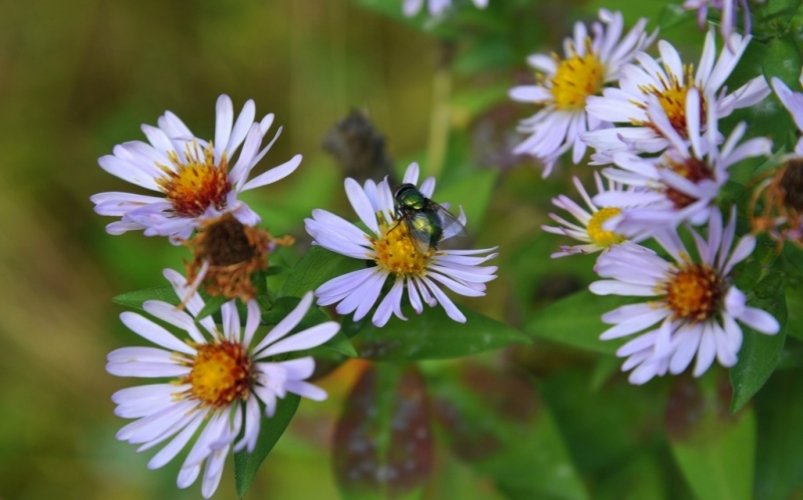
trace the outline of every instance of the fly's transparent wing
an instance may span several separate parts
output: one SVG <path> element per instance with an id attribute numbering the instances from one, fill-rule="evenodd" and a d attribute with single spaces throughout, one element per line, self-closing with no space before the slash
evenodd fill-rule
<path id="1" fill-rule="evenodd" d="M 461 217 L 456 217 L 444 207 L 434 202 L 430 202 L 433 210 L 437 215 L 441 225 L 442 230 L 441 241 L 454 237 L 463 237 L 467 236 L 467 232 L 463 222 L 465 218 L 461 207 Z"/>

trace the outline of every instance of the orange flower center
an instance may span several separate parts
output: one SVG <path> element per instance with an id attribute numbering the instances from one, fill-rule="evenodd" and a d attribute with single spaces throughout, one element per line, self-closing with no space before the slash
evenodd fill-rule
<path id="1" fill-rule="evenodd" d="M 723 293 L 723 282 L 717 273 L 707 265 L 701 264 L 689 264 L 675 272 L 671 280 L 666 287 L 666 300 L 675 318 L 699 322 L 705 321 L 715 314 L 719 309 Z"/>
<path id="2" fill-rule="evenodd" d="M 157 181 L 171 203 L 175 212 L 180 215 L 190 217 L 200 216 L 208 207 L 213 206 L 218 209 L 225 209 L 226 197 L 232 188 L 228 178 L 228 161 L 225 154 L 218 165 L 214 164 L 214 148 L 211 142 L 203 149 L 199 149 L 196 143 L 189 144 L 185 151 L 186 162 L 182 162 L 173 150 L 168 155 L 173 168 L 161 166 L 166 175 Z"/>
<path id="3" fill-rule="evenodd" d="M 228 406 L 236 399 L 244 399 L 249 395 L 251 380 L 251 360 L 242 344 L 227 341 L 223 341 L 210 344 L 201 344 L 195 346 L 197 353 L 193 362 L 191 372 L 181 382 L 191 384 L 190 395 L 201 401 L 206 405 L 218 408 Z"/>
<path id="4" fill-rule="evenodd" d="M 694 65 L 688 65 L 684 67 L 685 73 L 684 81 L 680 81 L 677 77 L 673 75 L 669 83 L 659 76 L 661 89 L 653 85 L 644 86 L 640 88 L 644 93 L 653 95 L 657 97 L 671 124 L 675 131 L 684 138 L 688 138 L 686 108 L 686 100 L 689 89 L 695 86 L 693 74 L 694 70 Z M 705 117 L 705 113 L 706 105 L 704 97 L 701 92 L 699 113 L 702 121 Z M 655 127 L 650 122 L 644 125 Z"/>

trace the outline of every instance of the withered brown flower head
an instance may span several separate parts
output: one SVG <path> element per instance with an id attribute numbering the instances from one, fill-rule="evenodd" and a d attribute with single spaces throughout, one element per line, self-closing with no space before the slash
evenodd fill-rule
<path id="1" fill-rule="evenodd" d="M 786 240 L 803 247 L 803 157 L 790 157 L 758 185 L 753 194 L 751 202 L 751 226 L 754 232 L 765 232 L 782 245 Z"/>
<path id="2" fill-rule="evenodd" d="M 285 246 L 294 244 L 294 239 L 289 236 L 275 238 L 263 229 L 244 225 L 230 213 L 226 213 L 217 218 L 206 221 L 195 235 L 185 243 L 193 253 L 193 261 L 187 264 L 187 278 L 190 283 L 199 279 L 202 287 L 210 296 L 222 296 L 229 299 L 238 298 L 245 302 L 255 297 L 257 292 L 252 277 L 255 272 L 267 269 L 269 252 L 278 245 Z"/>

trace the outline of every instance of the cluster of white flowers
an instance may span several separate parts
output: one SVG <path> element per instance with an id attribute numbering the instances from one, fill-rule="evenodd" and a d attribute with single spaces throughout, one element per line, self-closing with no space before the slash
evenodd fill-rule
<path id="1" fill-rule="evenodd" d="M 431 176 L 419 184 L 420 170 L 416 162 L 407 166 L 401 186 L 393 188 L 388 179 L 344 182 L 345 194 L 358 219 L 355 223 L 323 209 L 314 209 L 304 225 L 314 245 L 367 264 L 360 269 L 331 279 L 300 297 L 298 305 L 258 338 L 264 317 L 250 279 L 272 248 L 291 242 L 254 229 L 261 217 L 239 198 L 240 193 L 282 180 L 300 167 L 301 154 L 252 177 L 252 172 L 270 151 L 281 130 L 262 146 L 275 117 L 270 113 L 257 122 L 254 101 L 248 100 L 236 117 L 231 99 L 224 95 L 217 100 L 214 139 L 200 139 L 173 113 L 167 112 L 153 125 L 141 126 L 147 140 L 120 144 L 98 162 L 107 173 L 157 194 L 106 192 L 91 197 L 98 214 L 117 218 L 106 229 L 115 236 L 135 229 L 198 249 L 186 277 L 168 268 L 163 274 L 174 289 L 179 306 L 151 299 L 141 306 L 147 315 L 127 311 L 119 316 L 127 328 L 157 347 L 125 347 L 109 353 L 107 370 L 111 375 L 161 379 L 155 383 L 120 390 L 113 395 L 117 416 L 135 420 L 118 431 L 118 438 L 139 446 L 138 451 L 161 447 L 147 465 L 159 469 L 188 447 L 176 484 L 184 489 L 201 477 L 203 497 L 210 497 L 217 488 L 229 453 L 255 450 L 263 418 L 275 415 L 278 400 L 290 394 L 322 401 L 327 393 L 309 382 L 316 364 L 307 351 L 332 340 L 341 326 L 328 320 L 293 333 L 313 306 L 332 306 L 337 314 L 380 327 L 434 307 L 456 322 L 468 321 L 449 294 L 480 298 L 496 275 L 497 248 L 454 248 L 468 221 L 461 207 L 456 217 L 432 199 L 437 182 Z M 602 9 L 590 28 L 579 21 L 563 47 L 563 56 L 536 54 L 527 60 L 537 72 L 537 83 L 511 88 L 511 99 L 540 106 L 538 113 L 522 121 L 518 130 L 528 135 L 514 150 L 541 160 L 546 178 L 569 150 L 572 164 L 587 160 L 594 168 L 595 193 L 589 193 L 578 176 L 572 178 L 583 204 L 561 194 L 552 202 L 574 220 L 552 213 L 544 231 L 569 237 L 581 243 L 561 247 L 552 258 L 599 252 L 594 269 L 601 279 L 589 285 L 593 294 L 650 297 L 648 302 L 622 306 L 601 316 L 610 327 L 600 335 L 603 340 L 634 336 L 617 351 L 634 384 L 685 371 L 696 357 L 693 373 L 701 376 L 716 360 L 725 368 L 736 364 L 743 337 L 742 324 L 767 335 L 779 332 L 779 323 L 770 313 L 747 305 L 749 296 L 733 284 L 733 268 L 750 256 L 757 240 L 751 235 L 737 236 L 737 209 L 720 207 L 721 190 L 729 180 L 731 167 L 747 159 L 771 156 L 774 144 L 766 137 L 749 137 L 747 124 L 741 122 L 728 131 L 719 130 L 724 117 L 765 100 L 773 91 L 803 133 L 803 96 L 776 78 L 769 83 L 759 74 L 731 92 L 725 84 L 750 43 L 751 35 L 735 33 L 737 6 L 747 12 L 746 0 L 689 0 L 683 5 L 705 18 L 708 8 L 721 8 L 723 47 L 718 54 L 714 32 L 707 33 L 696 71 L 667 40 L 657 41 L 657 58 L 648 53 L 658 33 L 647 32 L 644 18 L 626 32 L 623 14 Z M 764 229 L 777 239 L 803 243 L 803 146 L 802 138 L 777 174 L 760 185 L 756 196 L 764 196 Z M 247 245 L 243 257 L 215 254 L 215 225 Z M 426 6 L 430 15 L 439 16 L 452 6 L 449 0 L 404 0 L 404 13 L 412 17 Z M 206 305 L 198 291 L 208 278 L 227 300 L 214 315 L 202 315 Z M 685 233 L 695 244 L 691 253 L 682 242 Z M 477 8 L 485 8 L 489 0 L 472 0 Z M 799 191 L 790 196 L 793 179 Z"/>
<path id="2" fill-rule="evenodd" d="M 130 230 L 142 230 L 146 236 L 166 236 L 174 244 L 186 243 L 194 234 L 194 247 L 203 249 L 193 282 L 169 268 L 163 273 L 175 290 L 179 307 L 160 301 L 146 301 L 143 310 L 187 336 L 183 339 L 141 314 L 126 311 L 120 318 L 129 329 L 159 347 L 130 347 L 114 350 L 108 357 L 107 372 L 117 376 L 169 379 L 173 380 L 121 390 L 113 395 L 118 417 L 137 419 L 120 430 L 118 438 L 139 446 L 139 452 L 164 445 L 148 464 L 152 468 L 163 467 L 194 440 L 179 472 L 177 485 L 185 489 L 202 474 L 202 495 L 208 498 L 214 493 L 221 478 L 224 462 L 230 451 L 254 451 L 263 414 L 270 419 L 276 409 L 277 399 L 291 393 L 315 400 L 325 399 L 325 391 L 307 382 L 316 364 L 311 356 L 287 359 L 289 353 L 307 350 L 329 341 L 341 327 L 332 320 L 290 335 L 309 310 L 316 295 L 320 307 L 337 303 L 336 312 L 361 320 L 378 303 L 371 321 L 383 327 L 393 315 L 405 321 L 402 305 L 405 290 L 413 312 L 422 314 L 424 304 L 433 307 L 440 304 L 451 319 L 465 323 L 466 317 L 441 288 L 469 297 L 484 296 L 486 283 L 494 279 L 496 267 L 481 265 L 496 256 L 495 249 L 438 249 L 438 245 L 463 232 L 467 220 L 462 210 L 456 219 L 432 199 L 436 179 L 428 178 L 418 187 L 419 166 L 410 164 L 402 182 L 419 196 L 423 205 L 413 212 L 401 210 L 387 179 L 361 185 L 349 177 L 345 183 L 346 194 L 359 219 L 371 233 L 325 210 L 315 210 L 305 224 L 315 243 L 331 251 L 372 263 L 370 267 L 334 278 L 304 296 L 296 308 L 256 342 L 255 337 L 262 320 L 259 303 L 251 297 L 251 271 L 263 268 L 251 258 L 264 259 L 275 239 L 252 231 L 261 218 L 237 196 L 242 192 L 277 181 L 291 174 L 300 164 L 300 155 L 249 180 L 252 171 L 269 150 L 279 133 L 261 150 L 262 141 L 274 119 L 271 113 L 256 123 L 254 102 L 249 100 L 235 121 L 230 97 L 223 95 L 217 101 L 215 137 L 212 141 L 195 137 L 179 118 L 169 111 L 158 120 L 158 127 L 141 126 L 149 142 L 133 141 L 114 147 L 113 154 L 101 157 L 98 164 L 106 171 L 137 186 L 157 192 L 158 197 L 116 191 L 91 196 L 97 213 L 120 218 L 106 227 L 115 236 Z M 198 317 L 205 305 L 197 290 L 214 265 L 214 224 L 222 226 L 223 245 L 247 243 L 261 246 L 245 252 L 246 262 L 240 274 L 232 273 L 230 261 L 224 260 L 216 277 L 217 290 L 234 291 L 220 310 L 220 326 L 210 316 Z M 413 234 L 421 220 L 429 223 L 426 245 Z M 239 297 L 247 312 L 242 326 L 237 301 Z M 389 278 L 393 284 L 383 291 Z"/>
<path id="3" fill-rule="evenodd" d="M 761 136 L 745 140 L 747 125 L 740 122 L 727 134 L 718 125 L 736 109 L 754 106 L 770 96 L 770 87 L 760 74 L 732 92 L 724 85 L 752 39 L 734 32 L 733 23 L 723 27 L 724 46 L 718 56 L 714 33 L 707 33 L 698 66 L 684 63 L 678 51 L 665 39 L 657 43 L 658 58 L 646 52 L 654 36 L 647 36 L 641 19 L 621 41 L 622 15 L 602 10 L 591 39 L 580 22 L 565 44 L 566 60 L 535 54 L 528 62 L 541 72 L 539 86 L 515 87 L 509 93 L 514 100 L 534 102 L 544 107 L 533 117 L 522 121 L 521 130 L 531 134 L 515 151 L 534 156 L 544 164 L 544 177 L 550 174 L 562 154 L 572 149 L 571 162 L 579 164 L 590 146 L 589 165 L 602 168 L 594 172 L 597 193 L 591 197 L 577 177 L 573 179 L 587 209 L 563 195 L 554 198 L 553 205 L 572 214 L 574 222 L 553 213 L 549 215 L 557 225 L 544 225 L 543 230 L 581 241 L 579 245 L 561 247 L 552 257 L 601 252 L 594 270 L 603 280 L 591 284 L 592 293 L 655 298 L 646 303 L 621 307 L 602 316 L 602 321 L 614 325 L 600 336 L 604 340 L 638 334 L 617 352 L 626 359 L 622 370 L 631 370 L 630 382 L 641 384 L 656 376 L 684 371 L 696 353 L 695 376 L 703 374 L 716 358 L 722 366 L 734 366 L 743 336 L 738 321 L 765 335 L 779 332 L 779 324 L 769 313 L 746 306 L 746 295 L 731 283 L 733 266 L 749 256 L 756 242 L 752 235 L 742 236 L 732 251 L 736 230 L 736 208 L 727 207 L 731 219 L 723 226 L 719 198 L 732 166 L 748 158 L 766 158 L 772 154 L 772 141 Z M 803 123 L 803 94 L 791 92 L 780 80 L 773 79 L 774 91 L 800 127 Z M 784 234 L 789 239 L 801 237 L 801 210 L 779 217 L 791 226 Z M 723 17 L 733 19 L 734 2 L 696 2 L 705 16 L 705 8 L 724 6 Z M 686 251 L 680 236 L 685 232 L 696 241 L 696 254 Z M 669 261 L 650 248 L 651 241 L 668 254 Z M 694 227 L 707 226 L 707 239 Z"/>

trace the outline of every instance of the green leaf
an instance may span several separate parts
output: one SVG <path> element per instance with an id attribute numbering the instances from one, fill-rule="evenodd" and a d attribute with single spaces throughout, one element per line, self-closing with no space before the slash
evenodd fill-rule
<path id="1" fill-rule="evenodd" d="M 420 487 L 431 475 L 434 463 L 433 449 L 434 441 L 429 416 L 429 403 L 423 378 L 414 366 L 402 367 L 388 364 L 370 366 L 364 371 L 349 395 L 335 431 L 333 460 L 336 478 L 345 496 L 349 498 L 396 498 Z"/>
<path id="2" fill-rule="evenodd" d="M 123 293 L 112 298 L 113 302 L 126 307 L 142 310 L 142 306 L 145 301 L 152 300 L 160 300 L 171 304 L 178 305 L 180 301 L 172 287 L 166 286 L 145 289 Z"/>
<path id="3" fill-rule="evenodd" d="M 326 353 L 333 351 L 341 355 L 349 357 L 357 357 L 357 352 L 342 328 L 335 336 L 324 344 L 306 351 L 310 356 L 330 358 Z M 281 297 L 271 302 L 271 307 L 262 313 L 262 324 L 276 325 L 288 315 L 300 302 L 300 298 L 294 297 Z M 315 326 L 331 320 L 321 309 L 312 306 L 296 328 L 298 331 Z"/>
<path id="4" fill-rule="evenodd" d="M 581 479 L 572 463 L 555 419 L 540 400 L 529 381 L 510 372 L 499 372 L 482 367 L 465 365 L 455 377 L 451 372 L 432 381 L 436 415 L 453 453 L 480 473 L 490 476 L 501 491 L 511 498 L 586 499 L 588 495 Z"/>
<path id="5" fill-rule="evenodd" d="M 314 290 L 326 281 L 340 275 L 359 269 L 365 265 L 362 261 L 335 253 L 318 246 L 313 246 L 296 264 L 287 274 L 286 280 L 280 291 L 278 296 L 292 296 L 299 297 L 310 291 Z"/>
<path id="6" fill-rule="evenodd" d="M 793 307 L 788 310 L 787 323 L 786 321 L 785 330 L 786 334 L 799 340 L 803 340 L 803 308 L 799 307 Z M 796 304 L 803 304 L 803 287 L 799 287 L 799 288 L 792 290 L 787 289 L 787 299 L 789 303 Z"/>
<path id="7" fill-rule="evenodd" d="M 448 317 L 441 307 L 427 310 L 419 316 L 411 310 L 404 311 L 409 319 L 405 321 L 394 318 L 381 329 L 366 323 L 352 339 L 361 357 L 379 360 L 414 360 L 443 359 L 467 356 L 481 352 L 500 348 L 515 343 L 530 343 L 529 339 L 522 332 L 505 324 L 483 315 L 469 310 L 462 310 L 467 319 L 467 323 L 458 323 Z"/>
<path id="8" fill-rule="evenodd" d="M 790 431 L 798 428 L 803 418 L 803 373 L 799 370 L 791 372 L 776 373 L 756 397 L 755 407 L 758 425 L 758 447 L 756 455 L 756 481 L 754 497 L 764 500 L 784 500 L 794 497 L 793 490 L 800 487 L 803 476 L 803 456 L 800 452 L 803 448 L 803 433 Z"/>
<path id="9" fill-rule="evenodd" d="M 614 354 L 620 343 L 600 340 L 599 335 L 610 326 L 605 324 L 600 319 L 603 314 L 628 302 L 627 298 L 616 296 L 597 296 L 587 290 L 583 290 L 570 296 L 555 302 L 536 312 L 529 322 L 525 326 L 524 330 L 534 338 L 547 340 L 561 344 L 605 354 Z"/>
<path id="10" fill-rule="evenodd" d="M 752 498 L 755 452 L 756 424 L 752 409 L 747 409 L 736 415 L 730 415 L 726 410 L 727 402 L 723 400 L 720 388 L 712 384 L 700 391 L 697 380 L 679 379 L 669 399 L 667 414 L 671 450 L 684 477 L 697 498 L 709 500 L 748 500 Z"/>
<path id="11" fill-rule="evenodd" d="M 242 451 L 234 455 L 234 470 L 237 495 L 241 498 L 245 495 L 254 479 L 260 466 L 284 432 L 295 413 L 301 399 L 293 394 L 289 394 L 284 398 L 279 400 L 277 406 L 275 414 L 270 418 L 262 419 L 259 437 L 254 451 L 250 453 Z"/>
<path id="12" fill-rule="evenodd" d="M 742 324 L 744 338 L 737 364 L 729 371 L 733 392 L 731 410 L 735 412 L 741 409 L 764 384 L 781 360 L 781 356 L 786 337 L 786 322 L 787 312 L 782 269 L 779 265 L 776 270 L 768 275 L 757 284 L 754 290 L 756 297 L 748 299 L 748 305 L 761 309 L 774 316 L 781 326 L 779 333 L 772 335 L 762 334 Z"/>
<path id="13" fill-rule="evenodd" d="M 762 64 L 762 71 L 768 83 L 770 82 L 772 77 L 777 77 L 786 83 L 793 91 L 798 90 L 799 86 L 798 80 L 800 73 L 801 62 L 800 51 L 794 38 L 791 35 L 781 38 L 772 39 L 767 45 L 767 50 L 763 53 Z"/>
<path id="14" fill-rule="evenodd" d="M 200 320 L 219 311 L 223 304 L 230 300 L 225 297 L 221 296 L 215 296 L 207 298 L 204 306 L 201 310 L 196 317 L 197 320 Z"/>

